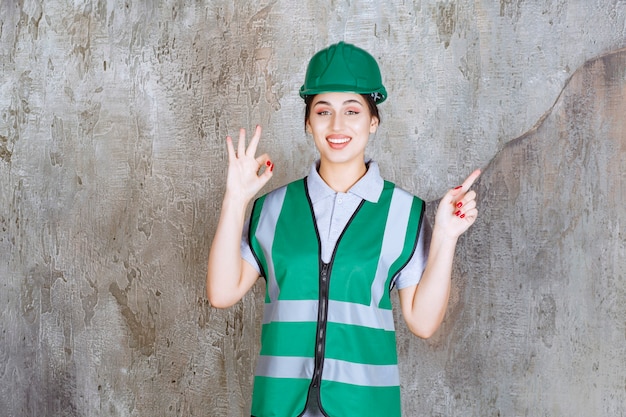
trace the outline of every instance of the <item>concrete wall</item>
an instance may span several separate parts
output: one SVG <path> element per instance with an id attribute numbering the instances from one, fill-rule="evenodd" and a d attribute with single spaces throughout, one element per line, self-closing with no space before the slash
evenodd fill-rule
<path id="1" fill-rule="evenodd" d="M 301 176 L 315 157 L 314 147 L 304 133 L 302 103 L 297 94 L 310 54 L 334 41 L 347 40 L 370 50 L 380 61 L 390 98 L 382 107 L 383 125 L 370 144 L 369 154 L 381 162 L 385 176 L 428 200 L 433 211 L 436 198 L 479 165 L 486 171 L 477 185 L 482 217 L 459 244 L 450 311 L 440 331 L 426 342 L 411 336 L 400 322 L 398 336 L 406 416 L 626 416 L 626 247 L 625 243 L 626 125 L 626 3 L 622 1 L 329 1 L 203 1 L 1 1 L 0 10 L 0 411 L 7 416 L 242 416 L 248 411 L 258 341 L 262 283 L 238 305 L 225 311 L 211 309 L 204 294 L 207 252 L 217 221 L 226 170 L 225 136 L 259 123 L 265 128 L 262 146 L 277 164 L 271 188 Z"/>

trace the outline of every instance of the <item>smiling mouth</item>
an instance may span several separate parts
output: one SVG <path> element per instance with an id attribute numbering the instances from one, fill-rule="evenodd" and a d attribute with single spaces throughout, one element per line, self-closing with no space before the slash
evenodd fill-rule
<path id="1" fill-rule="evenodd" d="M 327 138 L 327 141 L 332 144 L 342 144 L 346 143 L 350 141 L 350 138 L 348 137 L 344 137 L 342 138 Z"/>

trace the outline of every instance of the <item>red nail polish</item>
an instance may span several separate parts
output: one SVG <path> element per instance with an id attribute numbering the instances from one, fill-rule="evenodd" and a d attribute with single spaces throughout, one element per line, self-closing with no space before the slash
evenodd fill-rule
<path id="1" fill-rule="evenodd" d="M 454 214 L 457 216 L 459 216 L 461 214 L 460 209 L 458 212 L 457 210 Z"/>
<path id="2" fill-rule="evenodd" d="M 465 214 L 462 214 L 458 217 L 463 218 L 465 217 Z"/>
<path id="3" fill-rule="evenodd" d="M 270 167 L 271 165 L 271 161 L 269 160 L 267 161 L 266 162 L 266 166 Z"/>
<path id="4" fill-rule="evenodd" d="M 462 202 L 458 202 L 456 205 L 457 208 L 461 208 L 463 205 L 463 203 Z"/>
<path id="5" fill-rule="evenodd" d="M 463 185 L 461 185 L 456 187 L 453 189 L 457 190 L 463 187 L 461 186 Z"/>
<path id="6" fill-rule="evenodd" d="M 271 164 L 269 168 L 270 172 L 272 172 L 274 167 L 274 164 Z"/>

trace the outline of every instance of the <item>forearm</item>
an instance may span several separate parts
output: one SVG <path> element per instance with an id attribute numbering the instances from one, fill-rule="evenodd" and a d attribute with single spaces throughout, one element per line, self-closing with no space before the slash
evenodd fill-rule
<path id="1" fill-rule="evenodd" d="M 415 289 L 409 303 L 410 310 L 405 312 L 405 317 L 407 324 L 413 333 L 424 338 L 430 337 L 438 328 L 443 320 L 447 307 L 450 293 L 452 268 L 457 239 L 446 236 L 435 225 L 431 240 L 427 264 L 419 284 Z"/>
<path id="2" fill-rule="evenodd" d="M 246 203 L 227 196 L 224 199 L 217 228 L 209 254 L 207 274 L 207 296 L 212 306 L 224 308 L 234 304 L 244 295 L 248 288 L 244 287 L 245 283 L 242 278 L 242 262 L 240 248 L 241 236 L 245 219 Z"/>

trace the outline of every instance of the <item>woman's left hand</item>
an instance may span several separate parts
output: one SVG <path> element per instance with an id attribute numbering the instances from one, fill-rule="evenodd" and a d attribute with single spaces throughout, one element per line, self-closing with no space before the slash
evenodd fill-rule
<path id="1" fill-rule="evenodd" d="M 435 219 L 435 227 L 441 230 L 447 237 L 455 239 L 465 232 L 476 220 L 478 213 L 476 206 L 476 192 L 470 189 L 473 184 L 482 172 L 478 168 L 468 176 L 462 185 L 448 191 L 441 200 L 438 207 Z"/>

